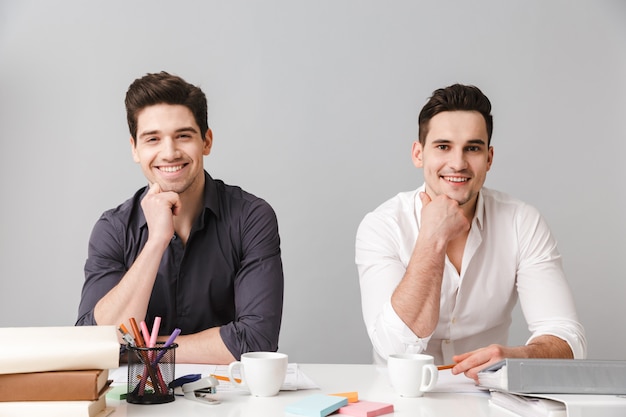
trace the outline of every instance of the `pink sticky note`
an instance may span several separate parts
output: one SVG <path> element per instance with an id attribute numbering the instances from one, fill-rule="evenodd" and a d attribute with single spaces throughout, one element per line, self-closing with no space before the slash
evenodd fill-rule
<path id="1" fill-rule="evenodd" d="M 395 410 L 392 404 L 383 403 L 366 401 L 361 401 L 351 403 L 338 409 L 338 414 L 344 414 L 356 417 L 373 417 L 385 414 L 391 413 Z"/>

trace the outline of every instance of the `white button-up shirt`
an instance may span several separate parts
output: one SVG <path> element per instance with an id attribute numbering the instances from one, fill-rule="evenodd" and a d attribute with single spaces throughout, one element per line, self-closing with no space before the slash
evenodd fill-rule
<path id="1" fill-rule="evenodd" d="M 419 231 L 422 205 L 418 193 L 424 190 L 424 185 L 417 190 L 398 194 L 365 216 L 358 229 L 356 240 L 356 262 L 359 273 L 364 321 L 374 348 L 374 361 L 383 364 L 391 353 L 425 353 L 435 356 L 435 363 L 451 363 L 452 356 L 495 343 L 506 346 L 512 311 L 519 298 L 531 335 L 529 341 L 540 335 L 554 335 L 564 340 L 570 345 L 575 358 L 585 358 L 586 344 L 583 327 L 578 321 L 572 296 L 566 280 L 556 242 L 545 221 L 535 208 L 500 192 L 484 188 L 480 192 L 475 213 L 464 250 L 460 275 L 446 256 L 441 294 L 439 323 L 431 336 L 418 338 L 399 317 L 391 306 L 391 295 L 403 277 L 412 254 Z"/>

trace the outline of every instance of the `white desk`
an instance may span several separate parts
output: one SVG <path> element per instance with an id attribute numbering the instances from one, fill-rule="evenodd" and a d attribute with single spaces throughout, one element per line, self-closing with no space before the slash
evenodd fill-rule
<path id="1" fill-rule="evenodd" d="M 441 417 L 512 417 L 511 413 L 490 405 L 486 394 L 432 392 L 420 398 L 405 398 L 397 396 L 392 390 L 385 369 L 372 365 L 303 364 L 299 364 L 300 369 L 321 388 L 293 391 L 282 391 L 275 397 L 254 397 L 246 393 L 236 391 L 220 393 L 221 404 L 215 405 L 206 405 L 178 397 L 171 403 L 156 405 L 143 405 L 129 404 L 124 401 L 112 401 L 107 399 L 108 405 L 117 409 L 110 417 L 139 416 L 209 416 L 232 417 L 266 417 L 289 416 L 284 410 L 286 405 L 315 393 L 329 394 L 333 393 L 357 391 L 360 399 L 394 404 L 395 413 L 384 416 Z"/>

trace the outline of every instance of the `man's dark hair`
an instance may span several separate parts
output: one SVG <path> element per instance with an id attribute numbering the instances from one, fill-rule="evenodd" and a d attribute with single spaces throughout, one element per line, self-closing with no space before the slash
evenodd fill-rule
<path id="1" fill-rule="evenodd" d="M 448 87 L 435 90 L 432 95 L 419 114 L 418 121 L 419 130 L 418 133 L 419 141 L 424 147 L 430 120 L 436 115 L 442 112 L 449 111 L 477 111 L 482 115 L 485 121 L 488 137 L 488 146 L 490 144 L 493 128 L 493 119 L 491 113 L 491 104 L 488 98 L 483 94 L 479 88 L 469 85 L 454 84 Z"/>
<path id="2" fill-rule="evenodd" d="M 163 71 L 159 73 L 149 74 L 135 80 L 130 86 L 126 94 L 125 103 L 130 134 L 135 142 L 137 133 L 137 116 L 140 111 L 149 106 L 159 104 L 182 105 L 187 107 L 192 113 L 199 128 L 203 139 L 208 129 L 207 114 L 207 99 L 201 89 L 188 83 L 179 77 Z"/>

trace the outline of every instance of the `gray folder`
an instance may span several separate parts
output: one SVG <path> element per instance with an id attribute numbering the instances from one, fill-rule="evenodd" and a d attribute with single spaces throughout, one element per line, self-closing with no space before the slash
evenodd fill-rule
<path id="1" fill-rule="evenodd" d="M 586 360 L 564 359 L 505 359 L 483 370 L 478 373 L 478 380 L 481 387 L 522 394 L 542 393 L 561 394 L 605 394 L 622 395 L 626 394 L 626 361 L 616 360 Z"/>

